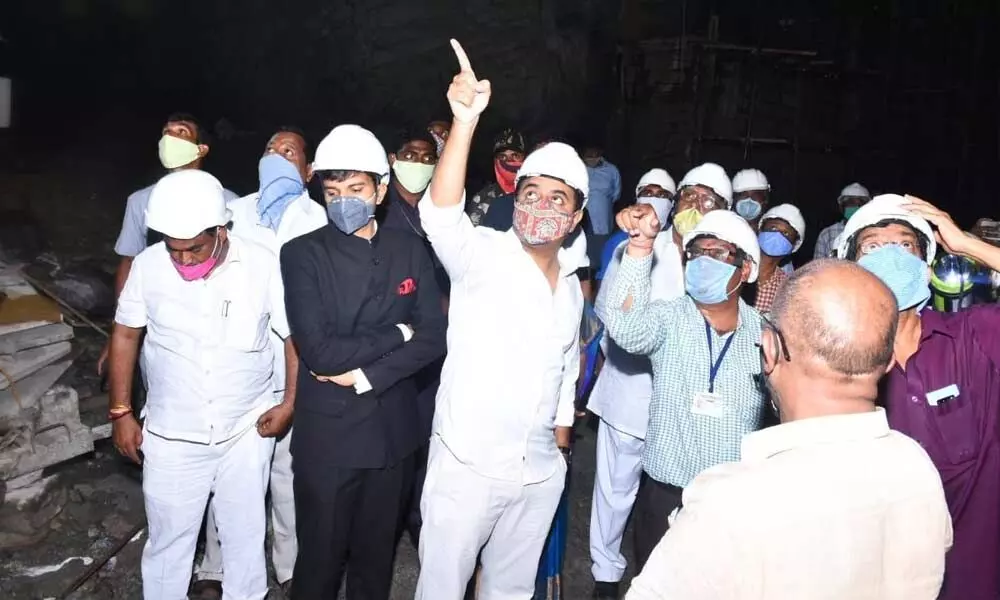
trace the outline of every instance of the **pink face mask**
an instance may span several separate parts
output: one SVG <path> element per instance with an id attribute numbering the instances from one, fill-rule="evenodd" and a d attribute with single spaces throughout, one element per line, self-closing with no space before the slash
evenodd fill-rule
<path id="1" fill-rule="evenodd" d="M 183 265 L 171 259 L 175 268 L 184 281 L 193 281 L 204 278 L 214 269 L 218 262 L 218 258 L 215 253 L 218 248 L 218 234 L 215 243 L 212 253 L 209 258 L 200 263 L 192 265 Z"/>
<path id="2" fill-rule="evenodd" d="M 534 203 L 515 202 L 515 208 L 513 218 L 513 229 L 520 239 L 526 244 L 534 246 L 545 244 L 556 240 L 567 235 L 573 228 L 573 215 L 564 213 L 554 208 L 548 200 L 541 200 Z"/>

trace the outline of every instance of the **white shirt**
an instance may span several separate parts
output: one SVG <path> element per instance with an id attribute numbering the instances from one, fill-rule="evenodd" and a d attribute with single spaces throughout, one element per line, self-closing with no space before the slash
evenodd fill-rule
<path id="1" fill-rule="evenodd" d="M 913 440 L 889 428 L 883 409 L 872 412 L 807 419 L 786 423 L 744 436 L 741 462 L 716 466 L 701 473 L 683 493 L 683 507 L 627 594 L 627 600 L 701 599 L 784 600 L 934 600 L 944 579 L 945 555 L 952 542 L 952 526 L 940 478 L 927 453 Z"/>
<path id="2" fill-rule="evenodd" d="M 135 192 L 128 197 L 122 226 L 114 248 L 117 254 L 124 257 L 135 257 L 147 247 L 147 239 L 148 229 L 146 223 L 146 211 L 154 184 L 141 189 Z M 227 189 L 223 189 L 224 195 L 227 203 L 237 199 L 238 195 Z"/>
<path id="3" fill-rule="evenodd" d="M 217 443 L 231 438 L 251 426 L 258 416 L 275 403 L 272 385 L 273 353 L 268 334 L 269 326 L 283 338 L 288 336 L 281 279 L 274 255 L 263 247 L 230 234 L 226 259 L 205 279 L 185 282 L 176 270 L 163 242 L 152 245 L 136 257 L 118 304 L 115 322 L 131 328 L 147 328 L 140 361 L 148 383 L 145 425 L 149 431 L 166 438 L 202 443 Z"/>
<path id="4" fill-rule="evenodd" d="M 435 252 L 451 279 L 447 357 L 442 372 L 432 430 L 458 460 L 485 477 L 528 484 L 545 480 L 555 473 L 562 459 L 554 441 L 555 426 L 573 426 L 575 387 L 580 365 L 579 343 L 583 298 L 575 272 L 578 260 L 569 258 L 565 250 L 559 250 L 560 276 L 555 292 L 512 230 L 504 232 L 473 226 L 461 203 L 444 209 L 434 205 L 427 192 L 419 205 L 422 225 Z"/>
<path id="5" fill-rule="evenodd" d="M 652 368 L 648 357 L 628 353 L 620 347 L 605 333 L 600 343 L 606 360 L 591 393 L 588 409 L 617 430 L 640 439 L 645 438 L 649 416 L 649 406 L 653 391 Z M 673 227 L 659 233 L 654 241 L 650 301 L 668 301 L 686 294 L 684 272 L 679 247 L 673 240 Z M 602 321 L 606 321 L 606 306 L 611 289 L 628 242 L 624 240 L 616 249 L 606 271 L 595 305 L 595 310 Z"/>
<path id="6" fill-rule="evenodd" d="M 228 207 L 232 212 L 233 233 L 244 239 L 251 240 L 269 249 L 278 261 L 282 246 L 290 240 L 325 226 L 328 221 L 326 211 L 309 197 L 309 193 L 305 192 L 286 207 L 276 232 L 261 222 L 257 211 L 259 194 L 255 193 L 229 202 Z M 284 341 L 272 331 L 270 337 L 274 351 L 274 392 L 284 392 L 285 386 Z"/>

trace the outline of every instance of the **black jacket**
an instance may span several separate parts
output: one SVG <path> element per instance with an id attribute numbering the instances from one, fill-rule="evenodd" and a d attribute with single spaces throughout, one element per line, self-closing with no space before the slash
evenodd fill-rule
<path id="1" fill-rule="evenodd" d="M 426 441 L 426 431 L 420 431 L 416 399 L 418 391 L 414 377 L 422 368 L 444 354 L 446 324 L 431 259 L 420 237 L 382 227 L 371 241 L 344 234 L 331 225 L 285 243 L 280 254 L 289 326 L 301 359 L 291 448 L 296 460 L 324 460 L 346 468 L 379 468 L 393 465 Z M 310 374 L 339 375 L 361 368 L 373 389 L 359 396 L 354 388 L 318 381 Z M 416 333 L 408 343 L 396 324 L 410 324 Z"/>

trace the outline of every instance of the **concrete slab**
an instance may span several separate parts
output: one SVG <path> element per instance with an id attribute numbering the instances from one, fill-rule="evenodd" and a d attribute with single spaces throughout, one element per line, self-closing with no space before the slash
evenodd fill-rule
<path id="1" fill-rule="evenodd" d="M 21 476 L 93 451 L 94 447 L 92 434 L 90 428 L 79 423 L 66 423 L 53 425 L 46 429 L 22 436 L 18 443 L 7 449 L 0 457 L 0 479 L 7 479 Z"/>
<path id="2" fill-rule="evenodd" d="M 0 390 L 4 390 L 11 386 L 10 378 L 16 383 L 46 366 L 68 355 L 72 349 L 71 342 L 59 342 L 48 346 L 25 350 L 10 356 L 0 356 L 0 369 L 4 370 L 5 376 L 0 378 Z"/>
<path id="3" fill-rule="evenodd" d="M 23 350 L 45 346 L 55 343 L 69 340 L 74 337 L 73 328 L 63 323 L 54 323 L 15 332 L 0 336 L 0 354 L 7 355 L 12 355 Z"/>
<path id="4" fill-rule="evenodd" d="M 16 383 L 14 387 L 17 393 L 17 399 L 9 388 L 0 392 L 0 420 L 16 417 L 22 409 L 29 409 L 36 406 L 41 398 L 72 365 L 72 361 L 67 359 L 42 368 L 34 373 Z"/>

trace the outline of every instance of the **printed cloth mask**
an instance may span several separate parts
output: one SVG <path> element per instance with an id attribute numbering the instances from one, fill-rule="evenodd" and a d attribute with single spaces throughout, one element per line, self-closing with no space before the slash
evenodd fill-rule
<path id="1" fill-rule="evenodd" d="M 850 206 L 844 209 L 844 215 L 845 219 L 849 220 L 857 211 L 861 207 L 855 206 Z"/>
<path id="2" fill-rule="evenodd" d="M 204 261 L 200 263 L 192 265 L 183 265 L 171 259 L 175 268 L 184 281 L 193 281 L 204 278 L 214 269 L 218 262 L 218 257 L 216 253 L 219 248 L 219 241 L 218 234 L 216 234 L 216 240 L 211 255 Z"/>
<path id="3" fill-rule="evenodd" d="M 261 223 L 273 230 L 277 231 L 280 222 L 288 205 L 304 192 L 304 184 L 297 168 L 289 161 L 277 154 L 267 154 L 259 162 L 259 195 L 257 205 L 257 212 Z"/>
<path id="4" fill-rule="evenodd" d="M 513 193 L 515 189 L 515 181 L 516 175 L 522 164 L 522 161 L 514 162 L 506 162 L 497 157 L 494 161 L 495 177 L 499 185 L 505 194 Z"/>
<path id="5" fill-rule="evenodd" d="M 435 166 L 421 163 L 396 160 L 393 165 L 393 172 L 399 182 L 408 192 L 416 194 L 424 191 L 429 184 L 434 172 Z"/>
<path id="6" fill-rule="evenodd" d="M 871 272 L 886 284 L 894 294 L 900 311 L 915 307 L 919 311 L 926 305 L 931 296 L 929 270 L 927 264 L 921 259 L 895 244 L 882 247 L 860 258 L 857 263 Z"/>
<path id="7" fill-rule="evenodd" d="M 655 213 L 661 225 L 661 229 L 667 228 L 668 224 L 667 216 L 668 217 L 673 206 L 673 202 L 666 198 L 647 196 L 643 196 L 636 199 L 638 204 L 647 204 L 653 207 Z"/>
<path id="8" fill-rule="evenodd" d="M 438 156 L 441 156 L 445 145 L 446 141 L 443 137 L 432 131 L 429 132 L 435 141 L 437 150 Z"/>
<path id="9" fill-rule="evenodd" d="M 747 221 L 751 221 L 759 216 L 762 211 L 762 205 L 757 201 L 749 197 L 738 200 L 736 204 L 736 212 Z"/>
<path id="10" fill-rule="evenodd" d="M 729 282 L 738 267 L 707 256 L 700 256 L 688 262 L 685 268 L 685 284 L 687 293 L 697 302 L 703 304 L 716 304 L 726 301 L 732 292 L 728 288 Z"/>
<path id="11" fill-rule="evenodd" d="M 166 169 L 175 169 L 190 164 L 199 158 L 199 149 L 197 145 L 189 141 L 173 136 L 164 134 L 161 138 L 158 145 L 158 152 L 161 163 Z"/>
<path id="12" fill-rule="evenodd" d="M 327 214 L 330 221 L 345 234 L 350 235 L 366 225 L 374 217 L 376 206 L 374 202 L 377 192 L 367 201 L 363 198 L 352 196 L 335 196 L 327 205 Z"/>
<path id="13" fill-rule="evenodd" d="M 676 232 L 682 237 L 695 228 L 703 216 L 696 208 L 689 208 L 675 215 L 673 219 L 673 225 Z"/>
<path id="14" fill-rule="evenodd" d="M 760 250 L 765 254 L 772 257 L 783 257 L 791 254 L 794 246 L 783 234 L 777 231 L 765 231 L 760 233 L 758 237 Z"/>
<path id="15" fill-rule="evenodd" d="M 573 227 L 573 215 L 563 213 L 553 208 L 546 198 L 535 203 L 530 204 L 515 202 L 513 220 L 513 228 L 516 234 L 523 243 L 533 246 L 540 245 L 555 241 L 567 235 Z"/>

